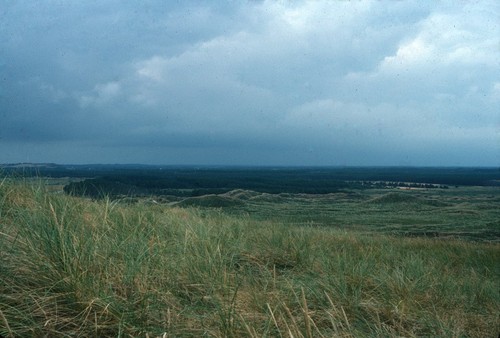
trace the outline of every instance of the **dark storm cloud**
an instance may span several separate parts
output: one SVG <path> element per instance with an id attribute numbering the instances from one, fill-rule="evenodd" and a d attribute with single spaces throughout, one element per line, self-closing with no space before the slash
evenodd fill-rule
<path id="1" fill-rule="evenodd" d="M 115 162 L 245 164 L 341 164 L 498 165 L 500 82 L 498 49 L 500 30 L 497 18 L 499 8 L 496 3 L 374 2 L 217 2 L 213 3 L 146 1 L 137 4 L 114 1 L 63 2 L 11 1 L 2 5 L 0 28 L 0 163 L 31 160 L 59 162 Z"/>

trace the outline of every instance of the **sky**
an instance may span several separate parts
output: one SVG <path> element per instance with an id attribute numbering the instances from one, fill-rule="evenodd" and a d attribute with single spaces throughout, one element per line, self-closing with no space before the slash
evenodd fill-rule
<path id="1" fill-rule="evenodd" d="M 64 1 L 60 0 L 32 1 L 2 0 L 0 4 L 0 163 L 49 162 L 65 164 L 114 163 L 221 165 L 374 166 L 500 166 L 500 3 L 496 1 L 131 1 L 106 0 Z"/>

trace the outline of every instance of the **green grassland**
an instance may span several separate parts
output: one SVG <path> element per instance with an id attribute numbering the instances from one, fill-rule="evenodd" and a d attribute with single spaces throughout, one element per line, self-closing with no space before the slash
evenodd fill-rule
<path id="1" fill-rule="evenodd" d="M 452 237 L 469 240 L 498 241 L 500 237 L 500 189 L 498 185 L 500 174 L 499 168 L 406 168 L 402 167 L 374 168 L 209 168 L 112 168 L 102 168 L 104 171 L 80 170 L 82 174 L 94 173 L 93 177 L 70 182 L 63 188 L 66 193 L 75 196 L 85 196 L 98 199 L 105 197 L 130 201 L 148 199 L 180 207 L 219 208 L 223 211 L 237 217 L 247 216 L 258 221 L 273 221 L 296 225 L 321 226 L 352 230 L 407 236 Z M 69 175 L 72 171 L 59 168 L 56 173 Z"/>
<path id="2" fill-rule="evenodd" d="M 14 182 L 4 179 L 0 184 L 0 337 L 104 337 L 428 337 L 497 337 L 500 330 L 500 245 L 498 241 L 498 191 L 491 187 L 476 187 L 405 191 L 393 189 L 356 190 L 313 196 L 302 194 L 270 194 L 239 190 L 200 197 L 143 198 L 134 201 L 102 199 L 94 200 L 54 193 L 44 184 Z M 435 231 L 439 236 L 415 236 Z"/>
<path id="3" fill-rule="evenodd" d="M 453 237 L 471 240 L 500 241 L 500 189 L 496 187 L 459 187 L 461 188 L 439 189 L 404 190 L 396 188 L 355 190 L 322 195 L 290 194 L 271 195 L 245 191 L 235 191 L 220 195 L 189 198 L 176 203 L 180 206 L 191 205 L 220 207 L 226 212 L 236 215 L 247 215 L 258 220 L 274 220 L 296 225 L 313 225 L 365 232 L 376 232 L 396 235 L 442 237 Z"/>

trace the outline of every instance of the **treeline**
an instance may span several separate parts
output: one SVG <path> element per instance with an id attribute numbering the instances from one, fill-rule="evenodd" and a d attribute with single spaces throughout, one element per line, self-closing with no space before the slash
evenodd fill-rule
<path id="1" fill-rule="evenodd" d="M 109 179 L 119 177 L 125 177 L 129 180 L 142 181 L 146 180 L 150 182 L 149 186 L 165 183 L 169 187 L 174 180 L 176 186 L 184 186 L 190 188 L 197 184 L 203 187 L 215 185 L 219 187 L 234 183 L 240 184 L 245 181 L 250 181 L 254 185 L 261 181 L 267 188 L 270 182 L 276 182 L 279 186 L 285 180 L 294 186 L 293 180 L 305 181 L 309 180 L 323 182 L 331 180 L 338 181 L 384 181 L 446 185 L 453 186 L 457 185 L 470 186 L 500 186 L 500 168 L 482 168 L 408 167 L 215 167 L 132 165 L 58 165 L 54 164 L 25 166 L 18 165 L 0 165 L 0 174 L 22 176 L 71 177 L 88 178 L 99 177 Z"/>
<path id="2" fill-rule="evenodd" d="M 365 189 L 381 187 L 388 182 L 393 182 L 393 186 L 429 188 L 451 186 L 500 186 L 500 168 L 427 168 L 405 167 L 231 167 L 218 167 L 123 165 L 49 165 L 26 166 L 14 165 L 0 167 L 0 175 L 63 177 L 76 177 L 85 179 L 80 182 L 71 183 L 64 189 L 67 194 L 91 196 L 91 197 L 125 195 L 129 196 L 150 195 L 196 196 L 222 193 L 236 189 L 252 190 L 265 193 L 296 193 L 325 194 L 354 188 Z"/>
<path id="3" fill-rule="evenodd" d="M 256 173 L 250 172 L 228 171 L 179 172 L 168 175 L 147 175 L 119 174 L 111 176 L 105 176 L 71 183 L 64 187 L 64 191 L 68 194 L 98 198 L 104 196 L 112 196 L 123 195 L 130 196 L 153 195 L 169 195 L 187 197 L 192 197 L 210 194 L 220 194 L 237 189 L 253 190 L 258 192 L 275 194 L 282 193 L 294 193 L 323 194 L 341 191 L 352 186 L 352 184 L 339 180 L 334 179 L 330 176 L 324 177 L 317 175 L 307 175 L 299 176 L 295 174 L 262 172 Z"/>
<path id="4" fill-rule="evenodd" d="M 378 188 L 387 186 L 415 188 L 446 188 L 450 185 L 487 185 L 489 181 L 493 182 L 500 177 L 499 170 L 471 169 L 415 168 L 200 168 L 172 168 L 168 169 L 120 168 L 112 172 L 101 171 L 96 173 L 103 174 L 96 178 L 90 178 L 67 185 L 64 190 L 67 194 L 93 197 L 114 196 L 169 195 L 187 197 L 224 193 L 236 189 L 242 189 L 274 194 L 284 193 L 328 194 L 348 189 L 361 189 Z"/>

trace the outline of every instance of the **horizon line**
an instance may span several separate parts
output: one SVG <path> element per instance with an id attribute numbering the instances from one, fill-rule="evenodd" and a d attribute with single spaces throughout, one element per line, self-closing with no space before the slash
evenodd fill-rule
<path id="1" fill-rule="evenodd" d="M 374 164 L 359 165 L 341 164 L 330 165 L 320 164 L 287 164 L 289 165 L 283 164 L 158 164 L 136 163 L 85 163 L 81 164 L 69 163 L 43 162 L 9 162 L 7 163 L 0 163 L 0 167 L 12 167 L 16 166 L 20 167 L 37 166 L 81 166 L 131 166 L 154 167 L 194 167 L 217 168 L 229 167 L 236 168 L 479 168 L 500 169 L 500 165 L 430 165 L 390 164 Z"/>

